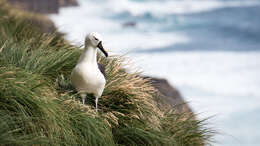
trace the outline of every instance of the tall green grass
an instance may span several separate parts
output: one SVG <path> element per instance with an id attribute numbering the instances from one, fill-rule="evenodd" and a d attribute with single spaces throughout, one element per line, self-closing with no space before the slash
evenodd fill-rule
<path id="1" fill-rule="evenodd" d="M 88 145 L 92 146 L 97 145 L 107 146 L 120 145 L 148 145 L 155 146 L 159 145 L 188 146 L 200 146 L 210 143 L 210 139 L 213 133 L 206 125 L 205 121 L 196 120 L 193 113 L 177 113 L 173 109 L 169 111 L 165 108 L 157 105 L 168 106 L 165 104 L 157 104 L 158 95 L 157 92 L 151 85 L 149 79 L 144 79 L 140 77 L 138 72 L 134 73 L 128 73 L 123 69 L 124 63 L 124 58 L 115 56 L 108 59 L 99 56 L 99 62 L 105 65 L 107 77 L 107 84 L 99 104 L 100 111 L 95 113 L 94 98 L 90 96 L 87 97 L 87 105 L 80 104 L 79 96 L 70 83 L 69 77 L 71 71 L 75 65 L 80 54 L 79 48 L 71 45 L 64 40 L 60 35 L 44 33 L 39 26 L 28 20 L 38 17 L 19 10 L 14 10 L 3 1 L 0 4 L 0 115 L 0 145 Z M 15 12 L 20 12 L 17 16 Z"/>

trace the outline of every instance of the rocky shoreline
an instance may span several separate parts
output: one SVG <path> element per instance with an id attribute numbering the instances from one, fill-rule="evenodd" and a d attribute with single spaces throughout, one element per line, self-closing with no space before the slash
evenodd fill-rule
<path id="1" fill-rule="evenodd" d="M 156 88 L 159 92 L 161 94 L 160 97 L 164 99 L 166 102 L 168 104 L 176 110 L 176 112 L 180 113 L 187 112 L 192 112 L 192 110 L 184 99 L 180 93 L 178 89 L 177 89 L 171 85 L 169 83 L 166 79 L 160 78 L 151 77 L 147 77 L 145 78 L 150 78 L 152 83 L 152 86 Z"/>

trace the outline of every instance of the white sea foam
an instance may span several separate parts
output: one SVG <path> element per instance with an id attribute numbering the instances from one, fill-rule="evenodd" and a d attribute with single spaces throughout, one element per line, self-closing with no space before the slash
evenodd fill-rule
<path id="1" fill-rule="evenodd" d="M 52 16 L 53 20 L 55 19 L 56 24 L 61 32 L 66 32 L 66 38 L 72 42 L 77 45 L 81 45 L 84 43 L 84 39 L 87 33 L 94 31 L 100 32 L 105 38 L 104 41 L 105 46 L 111 51 L 120 52 L 128 52 L 134 49 L 144 49 L 164 47 L 178 43 L 184 43 L 189 41 L 187 37 L 184 35 L 176 33 L 143 32 L 123 30 L 121 24 L 110 21 L 100 19 L 96 18 L 92 18 L 85 16 L 89 19 L 78 20 L 78 18 L 71 18 L 68 22 L 67 16 L 67 12 L 63 15 L 62 11 L 60 16 Z M 72 12 L 75 13 L 77 12 Z"/>
<path id="2" fill-rule="evenodd" d="M 66 33 L 66 38 L 72 42 L 77 45 L 83 45 L 85 35 L 90 32 L 95 31 L 99 32 L 106 38 L 104 42 L 106 46 L 114 51 L 121 51 L 127 52 L 137 48 L 142 49 L 156 48 L 160 47 L 164 47 L 178 43 L 188 42 L 188 38 L 182 34 L 174 33 L 145 32 L 131 31 L 124 29 L 120 23 L 110 20 L 104 19 L 95 15 L 95 17 L 86 11 L 82 9 L 70 8 L 71 10 L 66 9 L 61 11 L 59 15 L 51 15 L 50 18 L 55 21 L 55 23 L 58 27 L 60 31 Z"/>
<path id="3" fill-rule="evenodd" d="M 200 113 L 199 118 L 205 118 L 213 116 L 209 121 L 220 134 L 215 137 L 220 143 L 213 145 L 220 146 L 240 146 L 248 145 L 257 146 L 257 137 L 259 134 L 259 127 L 256 122 L 260 120 L 256 113 L 259 113 L 260 101 L 260 80 L 259 76 L 260 72 L 260 52 L 198 52 L 194 52 L 180 52 L 152 53 L 130 54 L 131 59 L 135 61 L 136 66 L 140 66 L 143 70 L 144 74 L 156 77 L 165 78 L 173 85 L 179 89 L 185 99 L 196 113 Z M 255 133 L 251 131 L 255 129 Z"/>
<path id="4" fill-rule="evenodd" d="M 260 80 L 259 76 L 260 72 L 259 65 L 260 67 L 260 59 L 259 61 L 260 53 L 258 52 L 247 52 L 249 53 L 241 52 L 175 52 L 171 53 L 137 54 L 133 54 L 132 57 L 138 64 L 138 66 L 142 66 L 146 74 L 169 79 L 170 83 L 177 86 L 186 99 L 197 113 L 204 113 L 199 116 L 208 117 L 213 115 L 217 115 L 218 123 L 213 123 L 218 125 L 225 132 L 235 136 L 237 135 L 231 131 L 225 131 L 223 127 L 220 126 L 223 119 L 231 120 L 230 116 L 236 113 L 244 113 L 257 109 L 260 105 Z"/>
<path id="5" fill-rule="evenodd" d="M 125 11 L 129 12 L 133 15 L 140 15 L 146 13 L 150 13 L 156 16 L 160 16 L 172 13 L 192 13 L 211 10 L 223 7 L 248 6 L 249 5 L 257 4 L 257 1 L 227 1 L 227 2 L 212 0 L 214 1 L 202 0 L 193 0 L 171 1 L 166 1 L 162 3 L 158 1 L 139 2 L 126 0 L 91 1 L 79 0 L 80 7 L 64 8 L 61 9 L 59 15 L 50 15 L 50 17 L 55 23 L 59 29 L 59 31 L 66 33 L 66 38 L 76 45 L 83 45 L 85 35 L 90 32 L 97 31 L 107 38 L 105 43 L 108 48 L 112 48 L 113 51 L 121 51 L 128 52 L 134 49 L 139 48 L 144 49 L 164 47 L 178 43 L 185 43 L 189 41 L 189 38 L 185 35 L 174 32 L 159 32 L 148 29 L 151 25 L 139 23 L 134 30 L 130 30 L 122 27 L 121 22 L 111 19 L 107 19 L 106 16 L 112 16 Z"/>
<path id="6" fill-rule="evenodd" d="M 125 0 L 109 0 L 108 2 L 108 6 L 107 8 L 111 11 L 117 12 L 118 13 L 123 11 L 127 11 L 136 16 L 137 15 L 141 15 L 145 13 L 150 13 L 154 15 L 155 16 L 159 16 L 167 14 L 181 14 L 196 13 L 200 12 L 213 10 L 215 9 L 228 7 L 249 6 L 259 4 L 259 1 L 252 1 L 254 0 L 246 1 L 236 0 L 230 1 L 208 0 L 183 0 L 179 1 L 175 0 L 169 1 L 164 1 L 163 3 L 160 1 L 153 1 L 141 2 Z"/>

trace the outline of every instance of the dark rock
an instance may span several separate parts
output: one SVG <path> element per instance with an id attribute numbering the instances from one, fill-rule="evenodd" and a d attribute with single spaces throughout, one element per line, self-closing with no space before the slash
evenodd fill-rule
<path id="1" fill-rule="evenodd" d="M 149 78 L 151 80 L 152 86 L 153 86 L 158 90 L 161 95 L 160 97 L 162 97 L 166 102 L 168 104 L 175 109 L 178 113 L 187 112 L 192 112 L 191 108 L 190 108 L 181 95 L 177 89 L 170 85 L 166 79 L 163 79 L 151 77 L 143 77 L 145 78 Z"/>
<path id="2" fill-rule="evenodd" d="M 24 10 L 37 13 L 49 14 L 52 13 L 58 13 L 60 7 L 69 6 L 77 6 L 78 4 L 76 0 L 6 0 L 10 3 L 9 4 L 13 6 L 21 9 Z"/>
<path id="3" fill-rule="evenodd" d="M 31 11 L 29 12 L 44 13 L 58 13 L 59 8 L 59 4 L 58 0 L 8 0 L 8 1 L 11 5 L 21 9 L 24 10 Z"/>
<path id="4" fill-rule="evenodd" d="M 58 11 L 60 7 L 69 6 L 76 6 L 78 5 L 77 0 L 7 0 L 8 3 L 13 7 L 27 11 L 39 14 L 40 15 L 34 15 L 35 17 L 30 18 L 29 16 L 28 18 L 28 22 L 40 28 L 42 32 L 47 33 L 53 33 L 57 31 L 57 29 L 52 21 L 45 16 L 43 15 L 45 14 L 54 13 L 58 13 Z M 58 35 L 63 36 L 63 34 L 58 32 L 57 33 Z"/>
<path id="5" fill-rule="evenodd" d="M 123 27 L 135 27 L 136 26 L 136 22 L 125 22 L 127 23 L 123 23 Z"/>
<path id="6" fill-rule="evenodd" d="M 59 0 L 59 6 L 62 7 L 74 6 L 78 6 L 78 4 L 77 0 Z"/>

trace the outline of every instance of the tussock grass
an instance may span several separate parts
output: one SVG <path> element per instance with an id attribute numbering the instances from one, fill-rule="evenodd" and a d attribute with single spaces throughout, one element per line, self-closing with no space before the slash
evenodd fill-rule
<path id="1" fill-rule="evenodd" d="M 69 77 L 71 71 L 75 65 L 80 54 L 79 48 L 69 45 L 60 35 L 54 34 L 46 34 L 38 26 L 33 23 L 29 23 L 28 18 L 33 19 L 37 16 L 33 16 L 18 10 L 11 10 L 9 6 L 3 1 L 0 2 L 0 110 L 0 145 L 103 145 L 111 146 L 116 145 L 148 145 L 155 146 L 159 145 L 188 146 L 200 146 L 209 143 L 212 132 L 205 124 L 205 121 L 196 120 L 193 114 L 187 113 L 177 113 L 173 110 L 167 111 L 157 105 L 158 97 L 157 91 L 151 85 L 149 79 L 145 79 L 141 78 L 138 72 L 134 73 L 128 73 L 123 69 L 124 65 L 124 57 L 115 56 L 108 59 L 99 56 L 99 62 L 105 65 L 107 77 L 107 84 L 99 104 L 100 111 L 97 114 L 94 109 L 94 98 L 90 96 L 87 97 L 87 105 L 81 105 L 78 94 L 73 88 L 70 83 Z M 16 15 L 11 11 L 18 11 L 24 14 Z M 164 103 L 159 105 L 167 106 Z"/>

